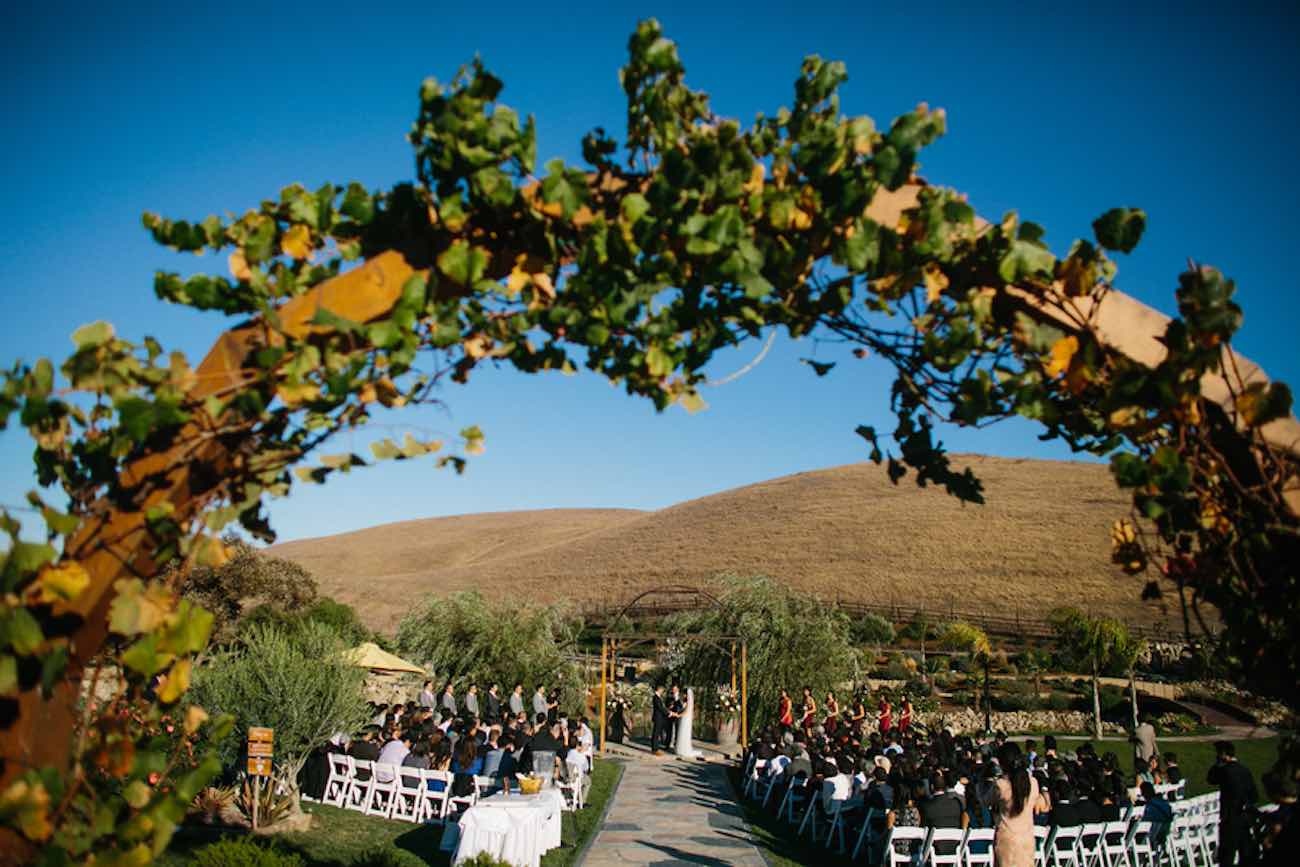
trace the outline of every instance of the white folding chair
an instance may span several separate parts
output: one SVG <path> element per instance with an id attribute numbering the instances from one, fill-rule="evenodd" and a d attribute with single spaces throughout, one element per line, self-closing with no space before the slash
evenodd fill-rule
<path id="1" fill-rule="evenodd" d="M 453 807 L 463 807 L 467 809 L 475 805 L 479 798 L 479 789 L 477 777 L 471 777 L 472 786 L 471 790 L 467 795 L 450 795 L 450 784 L 449 782 L 448 795 L 449 810 Z M 453 782 L 456 775 L 452 775 L 452 782 Z"/>
<path id="2" fill-rule="evenodd" d="M 429 770 L 422 770 L 420 775 L 423 792 L 420 817 L 417 821 L 434 821 L 440 823 L 445 823 L 449 808 L 449 796 L 452 783 L 452 776 L 449 771 Z M 433 791 L 432 782 L 441 782 L 442 786 L 439 791 Z"/>
<path id="3" fill-rule="evenodd" d="M 576 776 L 569 776 L 571 772 L 566 764 L 566 775 L 557 779 L 554 784 L 564 798 L 564 809 L 568 811 L 576 811 L 583 809 L 583 788 L 584 784 L 582 772 L 576 772 Z M 483 778 L 476 778 L 477 783 Z M 480 783 L 479 788 L 481 793 L 482 787 Z"/>
<path id="4" fill-rule="evenodd" d="M 353 759 L 351 763 L 352 773 L 349 782 L 344 807 L 363 812 L 369 800 L 371 791 L 374 784 L 373 764 L 372 760 Z"/>
<path id="5" fill-rule="evenodd" d="M 863 822 L 851 855 L 851 860 L 856 861 L 864 846 L 868 846 L 868 853 L 876 838 L 876 832 L 871 828 L 875 819 L 880 813 L 874 808 L 870 808 L 865 811 Z"/>
<path id="6" fill-rule="evenodd" d="M 925 853 L 928 848 L 931 829 L 912 826 L 896 826 L 886 832 L 881 862 L 884 867 L 911 867 L 917 860 L 916 853 Z M 895 847 L 895 843 L 906 843 L 907 854 L 898 852 Z"/>
<path id="7" fill-rule="evenodd" d="M 1080 827 L 1079 850 L 1081 856 L 1080 867 L 1105 867 L 1105 859 L 1102 842 L 1105 823 L 1098 822 L 1094 823 L 1086 823 Z"/>
<path id="8" fill-rule="evenodd" d="M 1176 867 L 1191 867 L 1196 864 L 1199 850 L 1198 834 L 1193 829 L 1193 825 L 1198 820 L 1188 812 L 1175 816 L 1170 826 L 1165 842 L 1165 853 L 1170 863 Z"/>
<path id="9" fill-rule="evenodd" d="M 811 825 L 811 838 L 815 841 L 818 837 L 817 825 L 819 816 L 823 816 L 821 798 L 819 793 L 810 791 L 806 808 L 796 836 L 803 837 L 806 828 Z"/>
<path id="10" fill-rule="evenodd" d="M 1100 840 L 1103 867 L 1135 867 L 1129 856 L 1129 844 L 1130 822 L 1126 820 L 1105 822 Z"/>
<path id="11" fill-rule="evenodd" d="M 1154 867 L 1157 861 L 1156 853 L 1151 840 L 1152 828 L 1152 823 L 1138 820 L 1131 823 L 1127 844 L 1129 856 L 1129 863 L 1136 867 Z"/>
<path id="12" fill-rule="evenodd" d="M 964 857 L 964 846 L 967 832 L 959 828 L 931 828 L 922 860 L 927 867 L 961 867 Z"/>
<path id="13" fill-rule="evenodd" d="M 1057 826 L 1053 828 L 1045 847 L 1051 867 L 1082 867 L 1083 863 L 1080 840 L 1082 832 L 1082 826 Z"/>
<path id="14" fill-rule="evenodd" d="M 1035 861 L 1036 867 L 1048 867 L 1047 861 L 1048 857 L 1047 843 L 1052 832 L 1052 830 L 1049 826 L 1035 825 L 1033 830 L 1035 838 Z M 974 829 L 984 831 L 992 829 Z"/>
<path id="15" fill-rule="evenodd" d="M 764 773 L 758 784 L 763 789 L 763 795 L 761 803 L 762 808 L 766 808 L 774 790 L 779 782 L 784 778 L 784 774 L 770 774 Z"/>
<path id="16" fill-rule="evenodd" d="M 791 824 L 796 822 L 796 812 L 803 803 L 812 796 L 809 786 L 809 781 L 807 776 L 800 774 L 791 780 L 782 803 L 782 808 L 777 814 Z"/>
<path id="17" fill-rule="evenodd" d="M 419 822 L 423 805 L 425 785 L 421 773 L 421 768 L 399 768 L 398 783 L 389 814 L 390 819 L 411 822 Z"/>
<path id="18" fill-rule="evenodd" d="M 744 797 L 751 800 L 755 795 L 761 772 L 765 771 L 768 761 L 764 759 L 756 759 L 751 755 L 749 765 L 746 771 L 746 782 L 743 793 Z"/>
<path id="19" fill-rule="evenodd" d="M 342 753 L 329 753 L 328 758 L 329 773 L 321 801 L 325 804 L 337 807 L 343 807 L 347 799 L 347 794 L 353 772 L 352 767 L 352 757 Z"/>
<path id="20" fill-rule="evenodd" d="M 995 835 L 995 829 L 990 828 L 968 829 L 963 845 L 964 863 L 965 867 L 993 867 L 995 858 L 993 846 Z M 1047 828 L 1040 826 L 1035 826 L 1036 861 L 1041 849 L 1041 841 L 1046 839 Z M 1041 829 L 1043 836 L 1038 836 Z"/>
<path id="21" fill-rule="evenodd" d="M 382 816 L 387 817 L 393 808 L 399 783 L 396 765 L 376 762 L 373 766 L 372 783 L 365 805 L 362 812 L 368 815 Z"/>
<path id="22" fill-rule="evenodd" d="M 840 854 L 844 854 L 846 850 L 846 843 L 844 829 L 844 807 L 848 803 L 848 799 L 834 799 L 832 811 L 829 817 L 829 826 L 824 845 L 830 849 L 833 840 L 838 834 L 838 844 L 835 851 Z"/>

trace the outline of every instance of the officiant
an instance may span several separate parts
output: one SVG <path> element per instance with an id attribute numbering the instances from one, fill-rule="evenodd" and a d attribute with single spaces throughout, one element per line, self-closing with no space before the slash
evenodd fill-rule
<path id="1" fill-rule="evenodd" d="M 662 684 L 655 687 L 652 705 L 652 721 L 651 750 L 654 755 L 662 755 L 662 746 L 667 745 L 671 729 L 669 705 L 665 698 L 665 690 Z"/>

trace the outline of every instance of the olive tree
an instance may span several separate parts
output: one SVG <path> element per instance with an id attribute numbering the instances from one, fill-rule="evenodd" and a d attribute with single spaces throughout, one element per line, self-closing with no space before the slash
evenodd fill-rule
<path id="1" fill-rule="evenodd" d="M 290 630 L 267 624 L 254 625 L 232 645 L 216 654 L 196 672 L 189 700 L 209 711 L 234 716 L 236 736 L 224 739 L 217 749 L 228 769 L 238 763 L 246 729 L 254 725 L 274 728 L 275 778 L 292 791 L 297 792 L 297 778 L 310 753 L 327 742 L 336 732 L 353 733 L 366 721 L 368 706 L 364 696 L 364 671 L 345 659 L 345 645 L 332 630 L 315 622 Z"/>
<path id="2" fill-rule="evenodd" d="M 432 670 L 438 677 L 467 684 L 476 683 L 484 690 L 495 681 L 505 690 L 520 682 L 529 690 L 538 685 L 561 689 L 561 700 L 571 705 L 582 697 L 583 673 L 573 658 L 582 624 L 563 607 L 522 605 L 513 601 L 490 601 L 475 591 L 438 596 L 432 595 L 399 623 L 395 643 L 400 653 Z"/>
<path id="3" fill-rule="evenodd" d="M 860 654 L 853 637 L 851 619 L 844 613 L 769 577 L 726 577 L 719 579 L 716 591 L 721 605 L 676 615 L 667 622 L 667 630 L 688 636 L 685 661 L 677 672 L 680 680 L 704 688 L 730 683 L 732 660 L 729 641 L 714 642 L 715 637 L 732 636 L 747 643 L 749 715 L 758 721 L 775 718 L 781 688 L 795 693 L 807 685 L 817 694 L 855 684 L 861 672 Z"/>

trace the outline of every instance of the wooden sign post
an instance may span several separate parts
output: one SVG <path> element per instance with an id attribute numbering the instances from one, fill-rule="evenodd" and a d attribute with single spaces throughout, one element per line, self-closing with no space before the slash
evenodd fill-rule
<path id="1" fill-rule="evenodd" d="M 248 758 L 247 773 L 253 783 L 253 805 L 252 826 L 255 831 L 258 827 L 259 797 L 262 777 L 270 778 L 272 770 L 273 742 L 273 729 L 264 727 L 249 727 L 247 737 L 247 754 Z"/>

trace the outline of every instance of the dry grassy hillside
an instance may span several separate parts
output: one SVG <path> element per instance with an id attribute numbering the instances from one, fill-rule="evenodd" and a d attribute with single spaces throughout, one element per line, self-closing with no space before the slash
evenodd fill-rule
<path id="1" fill-rule="evenodd" d="M 920 601 L 935 607 L 1041 615 L 1058 604 L 1076 604 L 1131 620 L 1172 622 L 1172 612 L 1138 602 L 1141 581 L 1123 576 L 1109 562 L 1109 526 L 1127 507 L 1103 465 L 958 455 L 954 463 L 971 466 L 986 484 L 986 506 L 964 506 L 938 489 L 918 489 L 911 480 L 892 486 L 882 468 L 863 463 L 779 478 L 651 512 L 624 510 L 543 510 L 416 520 L 275 546 L 273 553 L 299 562 L 318 576 L 323 591 L 354 606 L 370 626 L 389 631 L 420 595 L 475 588 L 488 595 L 616 603 L 657 584 L 671 582 L 702 584 L 721 573 L 768 574 L 825 597 L 884 603 Z"/>

